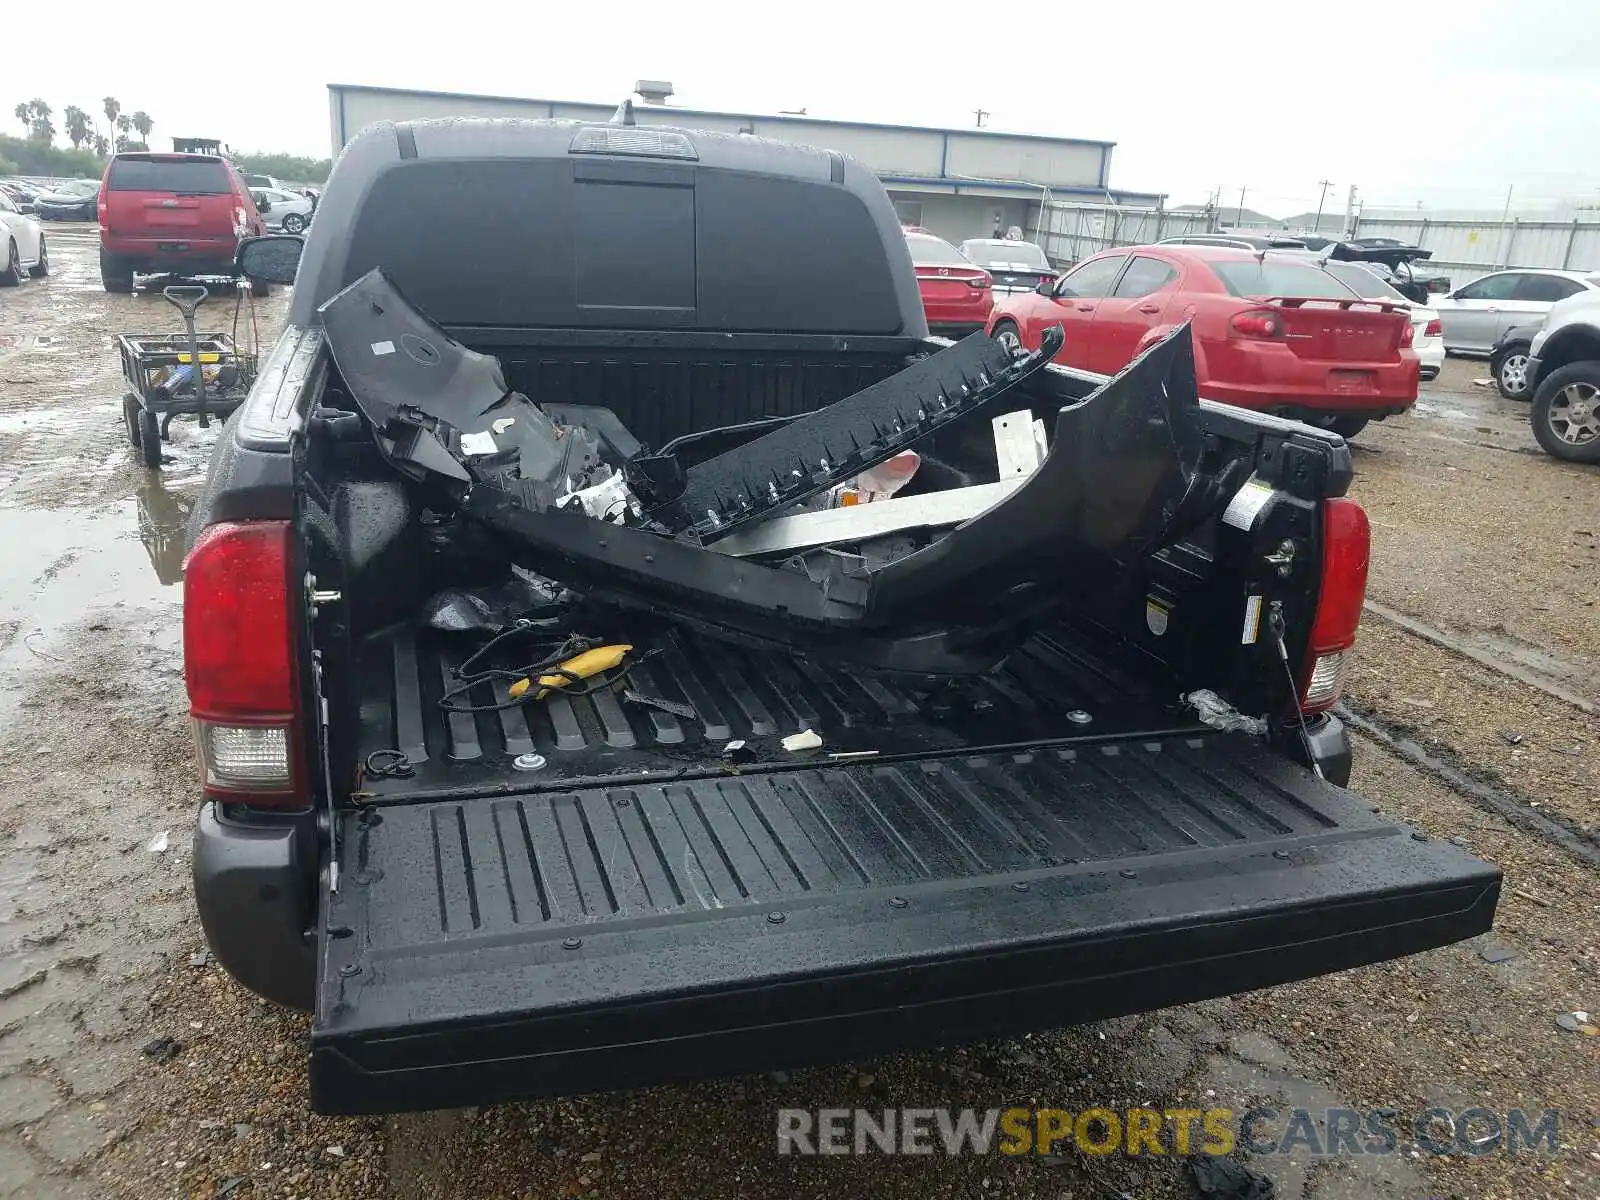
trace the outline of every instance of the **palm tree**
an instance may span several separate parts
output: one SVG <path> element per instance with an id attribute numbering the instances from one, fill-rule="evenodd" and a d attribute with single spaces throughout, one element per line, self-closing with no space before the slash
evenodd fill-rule
<path id="1" fill-rule="evenodd" d="M 105 135 L 96 132 L 92 134 L 92 145 L 95 154 L 101 157 L 105 157 L 109 154 L 111 147 L 110 143 Z"/>
<path id="2" fill-rule="evenodd" d="M 149 133 L 153 126 L 154 122 L 142 109 L 134 113 L 132 117 L 132 124 L 139 133 L 142 140 L 147 142 Z"/>
<path id="3" fill-rule="evenodd" d="M 67 134 L 75 150 L 90 138 L 89 115 L 76 105 L 68 105 L 63 112 Z"/>
<path id="4" fill-rule="evenodd" d="M 47 144 L 53 141 L 55 129 L 50 119 L 53 111 L 50 105 L 40 98 L 35 98 L 30 104 L 33 115 L 30 136 Z"/>
<path id="5" fill-rule="evenodd" d="M 126 114 L 120 114 L 115 120 L 115 127 L 118 132 L 115 141 L 116 148 L 119 152 L 127 148 L 130 139 L 128 135 L 132 129 L 132 121 L 130 116 Z"/>
<path id="6" fill-rule="evenodd" d="M 23 124 L 25 133 L 31 132 L 32 124 L 32 108 L 29 102 L 19 102 L 13 110 L 14 114 Z"/>
<path id="7" fill-rule="evenodd" d="M 114 127 L 121 110 L 120 102 L 114 97 L 108 95 L 102 99 L 102 110 L 106 116 L 109 127 Z"/>

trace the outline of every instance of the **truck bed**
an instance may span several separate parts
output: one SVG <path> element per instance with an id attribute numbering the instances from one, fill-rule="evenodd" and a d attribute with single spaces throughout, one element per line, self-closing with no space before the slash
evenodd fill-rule
<path id="1" fill-rule="evenodd" d="M 695 705 L 695 722 L 594 697 L 446 721 L 434 702 L 450 656 L 406 629 L 368 639 L 361 656 L 365 748 L 398 748 L 420 756 L 412 779 L 371 781 L 366 808 L 337 815 L 337 889 L 326 879 L 311 1080 L 315 1105 L 325 1113 L 400 1110 L 613 1088 L 1014 1033 L 1245 990 L 1433 948 L 1489 928 L 1499 874 L 1449 845 L 1425 840 L 1263 748 L 1165 714 L 1058 628 L 1039 635 L 957 713 L 882 680 L 820 675 L 793 661 L 704 642 L 685 632 L 635 685 Z M 827 749 L 801 760 L 775 749 L 775 738 L 804 724 L 819 730 Z M 755 763 L 729 768 L 719 757 L 727 736 L 745 736 L 764 748 Z M 505 756 L 533 749 L 551 760 L 542 773 L 511 773 Z M 827 759 L 839 750 L 877 749 L 869 758 Z"/>

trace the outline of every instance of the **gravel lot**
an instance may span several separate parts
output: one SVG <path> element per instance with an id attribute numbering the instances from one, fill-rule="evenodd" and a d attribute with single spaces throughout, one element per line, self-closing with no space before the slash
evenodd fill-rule
<path id="1" fill-rule="evenodd" d="M 51 226 L 52 279 L 0 293 L 0 708 L 0 1197 L 907 1196 L 1169 1197 L 1187 1194 L 1171 1158 L 792 1159 L 774 1154 L 774 1109 L 834 1105 L 1247 1107 L 1253 1098 L 1307 1106 L 1561 1108 L 1561 1148 L 1555 1156 L 1256 1160 L 1286 1198 L 1600 1197 L 1600 1039 L 1557 1028 L 1558 1014 L 1600 1007 L 1600 922 L 1595 866 L 1538 833 L 1536 815 L 1600 848 L 1600 722 L 1533 683 L 1600 701 L 1600 470 L 1567 466 L 1537 452 L 1522 408 L 1472 384 L 1484 365 L 1451 360 L 1411 415 L 1371 427 L 1354 442 L 1359 498 L 1374 519 L 1373 601 L 1478 654 L 1473 660 L 1384 619 L 1368 617 L 1351 706 L 1496 795 L 1471 797 L 1364 738 L 1353 784 L 1386 811 L 1499 864 L 1508 876 L 1497 929 L 1490 939 L 1268 992 L 990 1045 L 637 1093 L 393 1119 L 332 1120 L 307 1112 L 303 1061 L 307 1021 L 257 1002 L 206 960 L 188 892 L 188 835 L 196 791 L 182 691 L 176 586 L 182 535 L 214 433 L 181 424 L 160 476 L 139 469 L 121 431 L 114 332 L 181 327 L 159 295 L 108 296 L 99 287 L 92 229 Z M 256 305 L 263 337 L 282 322 L 283 298 Z M 212 301 L 205 324 L 228 326 L 230 298 Z M 157 1037 L 178 1044 L 170 1057 L 141 1052 Z"/>

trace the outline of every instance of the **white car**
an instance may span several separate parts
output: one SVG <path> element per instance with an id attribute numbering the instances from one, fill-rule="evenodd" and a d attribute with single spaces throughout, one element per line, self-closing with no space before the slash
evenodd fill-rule
<path id="1" fill-rule="evenodd" d="M 10 198 L 0 192 L 0 263 L 0 287 L 15 287 L 23 280 L 24 272 L 34 278 L 44 278 L 49 270 L 47 246 L 41 226 L 33 217 L 20 212 Z"/>
<path id="2" fill-rule="evenodd" d="M 1394 302 L 1406 305 L 1409 309 L 1414 332 L 1413 348 L 1419 358 L 1421 379 L 1426 380 L 1434 379 L 1442 368 L 1446 354 L 1440 313 L 1433 308 L 1415 304 L 1378 275 L 1360 263 L 1329 260 L 1320 265 L 1364 299 Z"/>
<path id="3" fill-rule="evenodd" d="M 300 233 L 309 225 L 314 209 L 312 201 L 299 193 L 277 188 L 252 187 L 251 192 L 257 199 L 258 207 L 263 196 L 269 203 L 271 208 L 263 213 L 263 219 L 268 227 L 290 233 Z"/>
<path id="4" fill-rule="evenodd" d="M 1538 324 L 1556 302 L 1583 291 L 1600 291 L 1600 274 L 1550 269 L 1527 268 L 1499 271 L 1481 277 L 1432 302 L 1442 318 L 1445 348 L 1450 352 L 1487 356 L 1511 327 L 1524 324 Z"/>

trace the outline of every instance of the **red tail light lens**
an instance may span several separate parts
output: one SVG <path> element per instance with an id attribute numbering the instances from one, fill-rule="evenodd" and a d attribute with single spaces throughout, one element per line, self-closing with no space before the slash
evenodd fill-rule
<path id="1" fill-rule="evenodd" d="M 1401 335 L 1400 344 L 1402 348 L 1407 348 L 1413 346 L 1415 341 L 1415 324 L 1408 320 L 1405 325 Z"/>
<path id="2" fill-rule="evenodd" d="M 990 289 L 992 285 L 992 280 L 990 276 L 986 275 L 981 275 L 967 279 L 967 283 L 973 288 L 980 291 Z"/>
<path id="3" fill-rule="evenodd" d="M 184 646 L 186 686 L 196 726 L 207 793 L 280 806 L 300 805 L 297 720 L 300 706 L 295 666 L 289 523 L 280 521 L 213 524 L 200 535 L 184 567 Z"/>
<path id="4" fill-rule="evenodd" d="M 1301 708 L 1306 712 L 1320 711 L 1333 705 L 1341 696 L 1346 658 L 1356 639 L 1366 588 L 1370 550 L 1370 527 L 1364 510 L 1354 501 L 1337 497 L 1325 503 L 1320 590 L 1309 641 L 1302 684 Z"/>
<path id="5" fill-rule="evenodd" d="M 1434 318 L 1427 323 L 1424 330 L 1424 337 L 1442 337 L 1442 320 L 1439 318 Z"/>
<path id="6" fill-rule="evenodd" d="M 1283 330 L 1283 322 L 1280 314 L 1272 310 L 1260 309 L 1241 312 L 1234 315 L 1229 322 L 1231 336 L 1260 339 L 1275 339 L 1281 337 Z"/>

